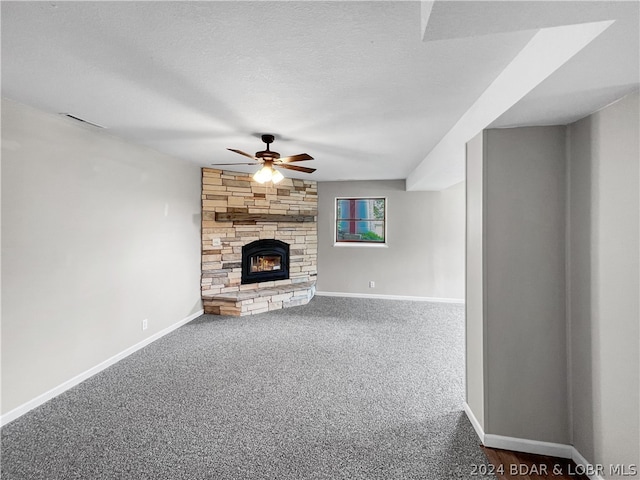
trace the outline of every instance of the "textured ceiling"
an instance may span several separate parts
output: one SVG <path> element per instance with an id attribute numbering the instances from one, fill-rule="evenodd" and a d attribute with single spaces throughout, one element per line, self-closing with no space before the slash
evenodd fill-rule
<path id="1" fill-rule="evenodd" d="M 2 2 L 2 96 L 54 113 L 68 113 L 105 127 L 106 132 L 198 164 L 245 162 L 245 158 L 225 150 L 232 147 L 252 153 L 264 149 L 258 134 L 271 132 L 277 136 L 273 148 L 285 156 L 305 152 L 317 158 L 303 165 L 318 169 L 313 175 L 285 172 L 291 176 L 318 180 L 403 179 L 431 160 L 429 154 L 542 28 L 616 19 L 615 23 L 499 117 L 491 120 L 493 126 L 566 123 L 581 118 L 638 87 L 638 2 L 429 2 L 369 1 L 347 2 L 290 1 L 284 2 L 6 2 Z M 425 31 L 421 22 L 425 6 L 431 7 Z M 227 168 L 252 172 L 252 167 Z"/>

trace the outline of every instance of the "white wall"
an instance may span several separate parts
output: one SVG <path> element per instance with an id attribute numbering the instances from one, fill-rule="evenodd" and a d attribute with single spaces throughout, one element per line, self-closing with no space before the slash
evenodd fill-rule
<path id="1" fill-rule="evenodd" d="M 464 229 L 465 190 L 463 182 L 441 192 L 406 192 L 403 180 L 318 182 L 318 291 L 351 294 L 367 294 L 459 299 L 464 298 Z M 362 197 L 379 196 L 387 197 L 387 238 L 388 248 L 358 246 L 354 247 L 334 246 L 335 197 Z M 367 286 L 371 280 L 375 282 L 375 289 Z"/>
<path id="2" fill-rule="evenodd" d="M 572 440 L 577 449 L 591 462 L 607 466 L 611 464 L 640 465 L 640 411 L 639 280 L 639 173 L 639 97 L 636 93 L 570 126 L 569 131 L 570 143 L 569 248 L 571 371 Z"/>
<path id="3" fill-rule="evenodd" d="M 132 146 L 99 130 L 3 99 L 2 106 L 2 414 L 12 410 L 201 309 L 199 284 L 200 266 L 200 169 L 144 148 Z M 147 318 L 149 327 L 143 333 L 140 321 Z"/>

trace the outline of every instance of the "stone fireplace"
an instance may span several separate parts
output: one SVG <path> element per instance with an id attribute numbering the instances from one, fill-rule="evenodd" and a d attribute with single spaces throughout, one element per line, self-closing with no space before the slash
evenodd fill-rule
<path id="1" fill-rule="evenodd" d="M 216 169 L 202 168 L 202 264 L 201 289 L 205 313 L 225 315 L 248 315 L 307 303 L 314 295 L 317 270 L 317 186 L 315 181 L 285 178 L 280 184 L 265 186 L 254 182 L 249 174 Z"/>

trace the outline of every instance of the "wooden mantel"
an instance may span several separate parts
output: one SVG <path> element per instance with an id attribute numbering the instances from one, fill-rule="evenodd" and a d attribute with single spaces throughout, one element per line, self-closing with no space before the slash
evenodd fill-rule
<path id="1" fill-rule="evenodd" d="M 242 222 L 248 221 L 273 222 L 314 222 L 316 218 L 313 212 L 305 212 L 298 215 L 286 214 L 249 213 L 245 212 L 215 212 L 215 220 L 219 222 L 223 222 L 227 221 L 231 222 L 235 221 Z"/>

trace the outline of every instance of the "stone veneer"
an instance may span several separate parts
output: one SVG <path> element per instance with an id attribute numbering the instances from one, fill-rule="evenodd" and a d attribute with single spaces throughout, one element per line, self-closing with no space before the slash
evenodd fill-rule
<path id="1" fill-rule="evenodd" d="M 315 181 L 286 178 L 276 185 L 261 185 L 255 182 L 249 174 L 206 168 L 202 168 L 202 267 L 201 288 L 205 313 L 227 315 L 247 315 L 307 303 L 314 294 L 317 269 L 317 186 Z M 290 279 L 241 285 L 241 262 L 242 246 L 257 239 L 279 239 L 290 244 Z M 289 216 L 294 220 L 303 216 L 312 217 L 314 221 L 276 221 L 255 219 L 248 220 L 216 221 L 216 213 L 239 214 L 258 214 Z"/>

